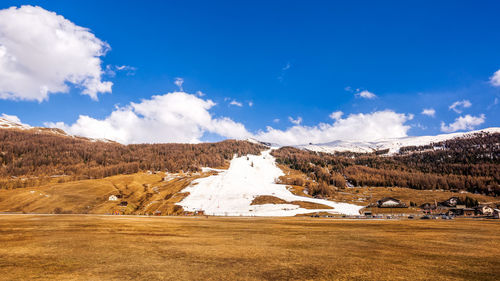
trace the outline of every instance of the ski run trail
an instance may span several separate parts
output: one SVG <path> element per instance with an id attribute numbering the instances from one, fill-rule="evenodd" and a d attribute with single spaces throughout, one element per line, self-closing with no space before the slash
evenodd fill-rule
<path id="1" fill-rule="evenodd" d="M 219 174 L 195 180 L 181 192 L 189 192 L 188 196 L 178 203 L 187 211 L 193 212 L 202 210 L 206 215 L 223 216 L 294 216 L 298 214 L 321 212 L 325 212 L 350 215 L 359 215 L 359 210 L 364 207 L 346 203 L 337 203 L 332 201 L 294 195 L 282 184 L 276 184 L 275 180 L 284 174 L 282 170 L 276 166 L 275 159 L 270 153 L 272 149 L 268 149 L 259 155 L 236 156 L 232 159 L 228 170 L 221 170 Z M 274 204 L 250 205 L 254 198 L 263 195 L 275 196 L 288 202 L 299 201 L 311 202 L 330 206 L 334 209 L 306 209 L 294 204 Z"/>

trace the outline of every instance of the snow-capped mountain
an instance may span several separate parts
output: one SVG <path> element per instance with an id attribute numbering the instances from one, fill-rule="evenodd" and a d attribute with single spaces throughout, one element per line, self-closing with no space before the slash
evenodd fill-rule
<path id="1" fill-rule="evenodd" d="M 9 129 L 17 129 L 24 130 L 31 129 L 34 127 L 29 126 L 29 125 L 16 122 L 13 121 L 3 117 L 0 117 L 0 128 Z"/>
<path id="2" fill-rule="evenodd" d="M 83 137 L 67 134 L 64 130 L 56 128 L 38 127 L 33 127 L 29 125 L 14 121 L 4 117 L 0 117 L 0 129 L 10 129 L 28 131 L 39 133 L 51 134 L 56 135 L 70 137 L 74 137 L 88 140 L 92 142 L 100 141 L 103 142 L 115 142 L 107 139 L 103 139 L 89 138 Z"/>
<path id="3" fill-rule="evenodd" d="M 480 130 L 460 133 L 442 134 L 434 136 L 423 136 L 398 138 L 382 139 L 375 141 L 353 141 L 341 140 L 318 144 L 299 145 L 298 148 L 319 152 L 329 153 L 350 151 L 351 152 L 366 153 L 381 150 L 389 149 L 389 154 L 397 153 L 401 147 L 410 146 L 420 146 L 452 139 L 471 136 L 478 133 L 500 133 L 500 127 L 493 127 Z"/>

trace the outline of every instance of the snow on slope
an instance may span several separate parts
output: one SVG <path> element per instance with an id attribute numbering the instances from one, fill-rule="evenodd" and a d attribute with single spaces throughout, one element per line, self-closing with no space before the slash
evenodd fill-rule
<path id="1" fill-rule="evenodd" d="M 353 204 L 341 203 L 320 199 L 297 196 L 288 191 L 285 185 L 276 184 L 275 180 L 284 173 L 276 166 L 274 157 L 270 155 L 271 149 L 263 152 L 259 156 L 255 155 L 236 157 L 231 161 L 229 169 L 218 174 L 196 180 L 188 187 L 181 191 L 191 193 L 179 203 L 186 211 L 192 211 L 203 210 L 207 215 L 226 216 L 292 216 L 299 214 L 323 211 L 333 213 L 339 213 L 351 215 L 357 215 L 362 207 Z M 330 206 L 335 209 L 305 209 L 293 204 L 276 204 L 250 205 L 254 198 L 261 195 L 268 195 L 277 197 L 287 201 L 304 201 L 322 204 Z"/>
<path id="2" fill-rule="evenodd" d="M 0 128 L 11 129 L 19 129 L 24 130 L 31 129 L 32 127 L 28 125 L 16 122 L 13 121 L 6 118 L 0 117 Z"/>
<path id="3" fill-rule="evenodd" d="M 297 146 L 301 148 L 313 151 L 329 153 L 347 151 L 364 153 L 379 150 L 389 149 L 389 154 L 397 153 L 401 147 L 410 146 L 417 146 L 426 145 L 451 139 L 461 137 L 466 137 L 476 133 L 484 132 L 491 133 L 500 133 L 500 127 L 494 127 L 481 130 L 459 133 L 444 134 L 433 136 L 426 136 L 410 137 L 387 139 L 383 139 L 371 142 L 355 141 L 340 141 L 342 140 L 321 144 L 314 144 Z"/>

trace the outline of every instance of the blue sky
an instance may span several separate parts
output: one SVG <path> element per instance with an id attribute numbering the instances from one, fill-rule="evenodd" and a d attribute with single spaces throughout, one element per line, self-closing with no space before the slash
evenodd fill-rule
<path id="1" fill-rule="evenodd" d="M 12 6 L 33 5 L 58 14 L 78 26 L 84 27 L 111 47 L 104 56 L 99 56 L 103 72 L 106 67 L 129 66 L 135 70 L 102 73 L 101 81 L 113 82 L 111 93 L 97 93 L 98 101 L 81 94 L 83 86 L 66 82 L 70 90 L 66 93 L 51 92 L 43 101 L 5 98 L 0 100 L 0 113 L 17 116 L 25 123 L 35 126 L 53 125 L 60 121 L 59 126 L 75 132 L 89 132 L 71 127 L 82 114 L 103 121 L 118 107 L 180 90 L 174 83 L 176 78 L 183 78 L 182 91 L 194 95 L 201 90 L 205 95 L 199 99 L 214 101 L 208 110 L 213 118 L 226 117 L 239 124 L 252 134 L 267 130 L 267 126 L 285 132 L 292 126 L 313 128 L 321 123 L 332 124 L 336 121 L 328 116 L 333 112 L 342 111 L 344 120 L 350 115 L 389 111 L 407 116 L 403 121 L 407 135 L 424 135 L 480 128 L 499 126 L 500 87 L 492 84 L 491 78 L 500 67 L 500 1 L 343 1 L 152 1 L 99 1 L 2 1 L 0 8 L 4 9 Z M 221 133 L 209 125 L 202 125 L 200 141 L 217 140 L 239 135 Z M 458 118 L 474 118 L 469 125 L 450 127 Z M 365 98 L 360 95 L 364 90 L 374 94 L 375 98 Z M 424 109 L 434 109 L 434 116 L 420 114 Z M 300 124 L 291 123 L 288 117 L 303 119 Z M 454 109 L 449 107 L 457 101 L 462 103 Z M 239 102 L 243 106 L 229 105 L 231 101 Z M 322 141 L 337 135 L 333 134 L 317 140 Z M 161 138 L 150 141 L 170 141 Z"/>

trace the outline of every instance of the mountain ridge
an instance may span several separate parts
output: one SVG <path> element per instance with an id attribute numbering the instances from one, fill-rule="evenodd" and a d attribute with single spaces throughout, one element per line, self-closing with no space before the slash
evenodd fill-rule
<path id="1" fill-rule="evenodd" d="M 394 154 L 399 152 L 400 148 L 410 146 L 421 146 L 453 139 L 467 137 L 482 133 L 500 133 L 500 127 L 492 127 L 483 129 L 465 132 L 445 134 L 421 136 L 411 136 L 399 138 L 395 138 L 381 139 L 373 141 L 351 141 L 339 140 L 325 143 L 317 144 L 299 145 L 295 147 L 312 151 L 325 153 L 346 152 L 371 153 L 381 150 L 389 149 L 388 154 Z"/>

